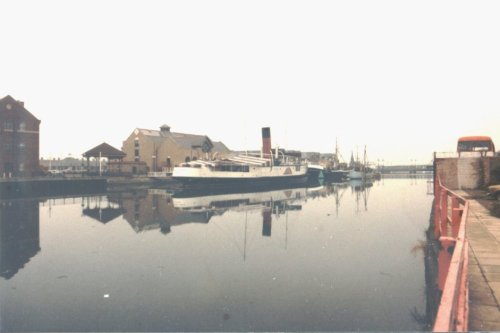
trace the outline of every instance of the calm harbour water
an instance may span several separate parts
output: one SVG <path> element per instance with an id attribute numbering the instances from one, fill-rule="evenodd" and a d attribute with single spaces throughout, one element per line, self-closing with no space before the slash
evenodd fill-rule
<path id="1" fill-rule="evenodd" d="M 1 331 L 314 331 L 427 330 L 425 318 L 428 309 L 426 289 L 424 249 L 433 196 L 428 194 L 427 179 L 407 179 L 384 179 L 364 187 L 357 183 L 269 191 L 260 193 L 207 195 L 202 193 L 176 194 L 164 189 L 154 189 L 98 196 L 57 199 L 0 201 L 1 230 L 0 325 Z"/>

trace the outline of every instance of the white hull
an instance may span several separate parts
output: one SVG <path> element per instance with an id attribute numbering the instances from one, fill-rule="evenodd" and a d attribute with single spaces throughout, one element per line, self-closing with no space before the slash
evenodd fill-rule
<path id="1" fill-rule="evenodd" d="M 172 176 L 175 178 L 209 178 L 232 179 L 251 179 L 281 177 L 289 177 L 305 175 L 307 171 L 307 167 L 302 165 L 292 165 L 290 166 L 276 166 L 270 167 L 250 166 L 248 172 L 228 171 L 216 171 L 208 167 L 201 167 L 197 168 L 193 167 L 175 167 Z"/>
<path id="2" fill-rule="evenodd" d="M 175 179 L 187 183 L 214 183 L 221 184 L 239 182 L 249 183 L 268 182 L 292 180 L 307 176 L 307 166 L 304 164 L 288 164 L 272 165 L 271 160 L 246 156 L 237 156 L 230 159 L 222 161 L 193 161 L 174 168 L 172 176 Z"/>
<path id="3" fill-rule="evenodd" d="M 350 170 L 349 173 L 349 179 L 354 179 L 352 180 L 361 179 L 373 179 L 374 175 L 372 172 L 364 172 L 360 171 Z"/>

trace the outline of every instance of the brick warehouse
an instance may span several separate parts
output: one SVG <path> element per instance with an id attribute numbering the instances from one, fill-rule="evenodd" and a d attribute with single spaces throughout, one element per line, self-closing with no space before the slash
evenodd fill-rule
<path id="1" fill-rule="evenodd" d="M 40 120 L 24 108 L 24 103 L 13 98 L 8 95 L 0 100 L 0 177 L 30 177 L 40 174 L 39 161 L 39 136 Z"/>

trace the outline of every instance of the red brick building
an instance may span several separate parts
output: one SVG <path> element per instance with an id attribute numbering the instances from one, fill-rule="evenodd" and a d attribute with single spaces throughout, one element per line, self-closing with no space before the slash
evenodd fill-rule
<path id="1" fill-rule="evenodd" d="M 24 103 L 16 100 L 8 95 L 0 100 L 0 177 L 30 177 L 40 174 L 39 161 L 39 134 L 40 120 L 34 116 L 24 107 Z"/>

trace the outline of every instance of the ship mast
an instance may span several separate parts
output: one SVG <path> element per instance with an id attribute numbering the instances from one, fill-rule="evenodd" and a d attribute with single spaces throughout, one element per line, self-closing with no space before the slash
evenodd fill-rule
<path id="1" fill-rule="evenodd" d="M 338 141 L 336 137 L 335 152 L 333 163 L 334 165 L 333 164 L 334 169 L 338 168 L 340 162 L 339 160 L 339 156 Z"/>
<path id="2" fill-rule="evenodd" d="M 366 169 L 367 167 L 366 162 L 367 164 L 366 159 L 367 161 L 366 144 L 364 148 L 363 164 L 363 172 L 366 173 Z"/>

